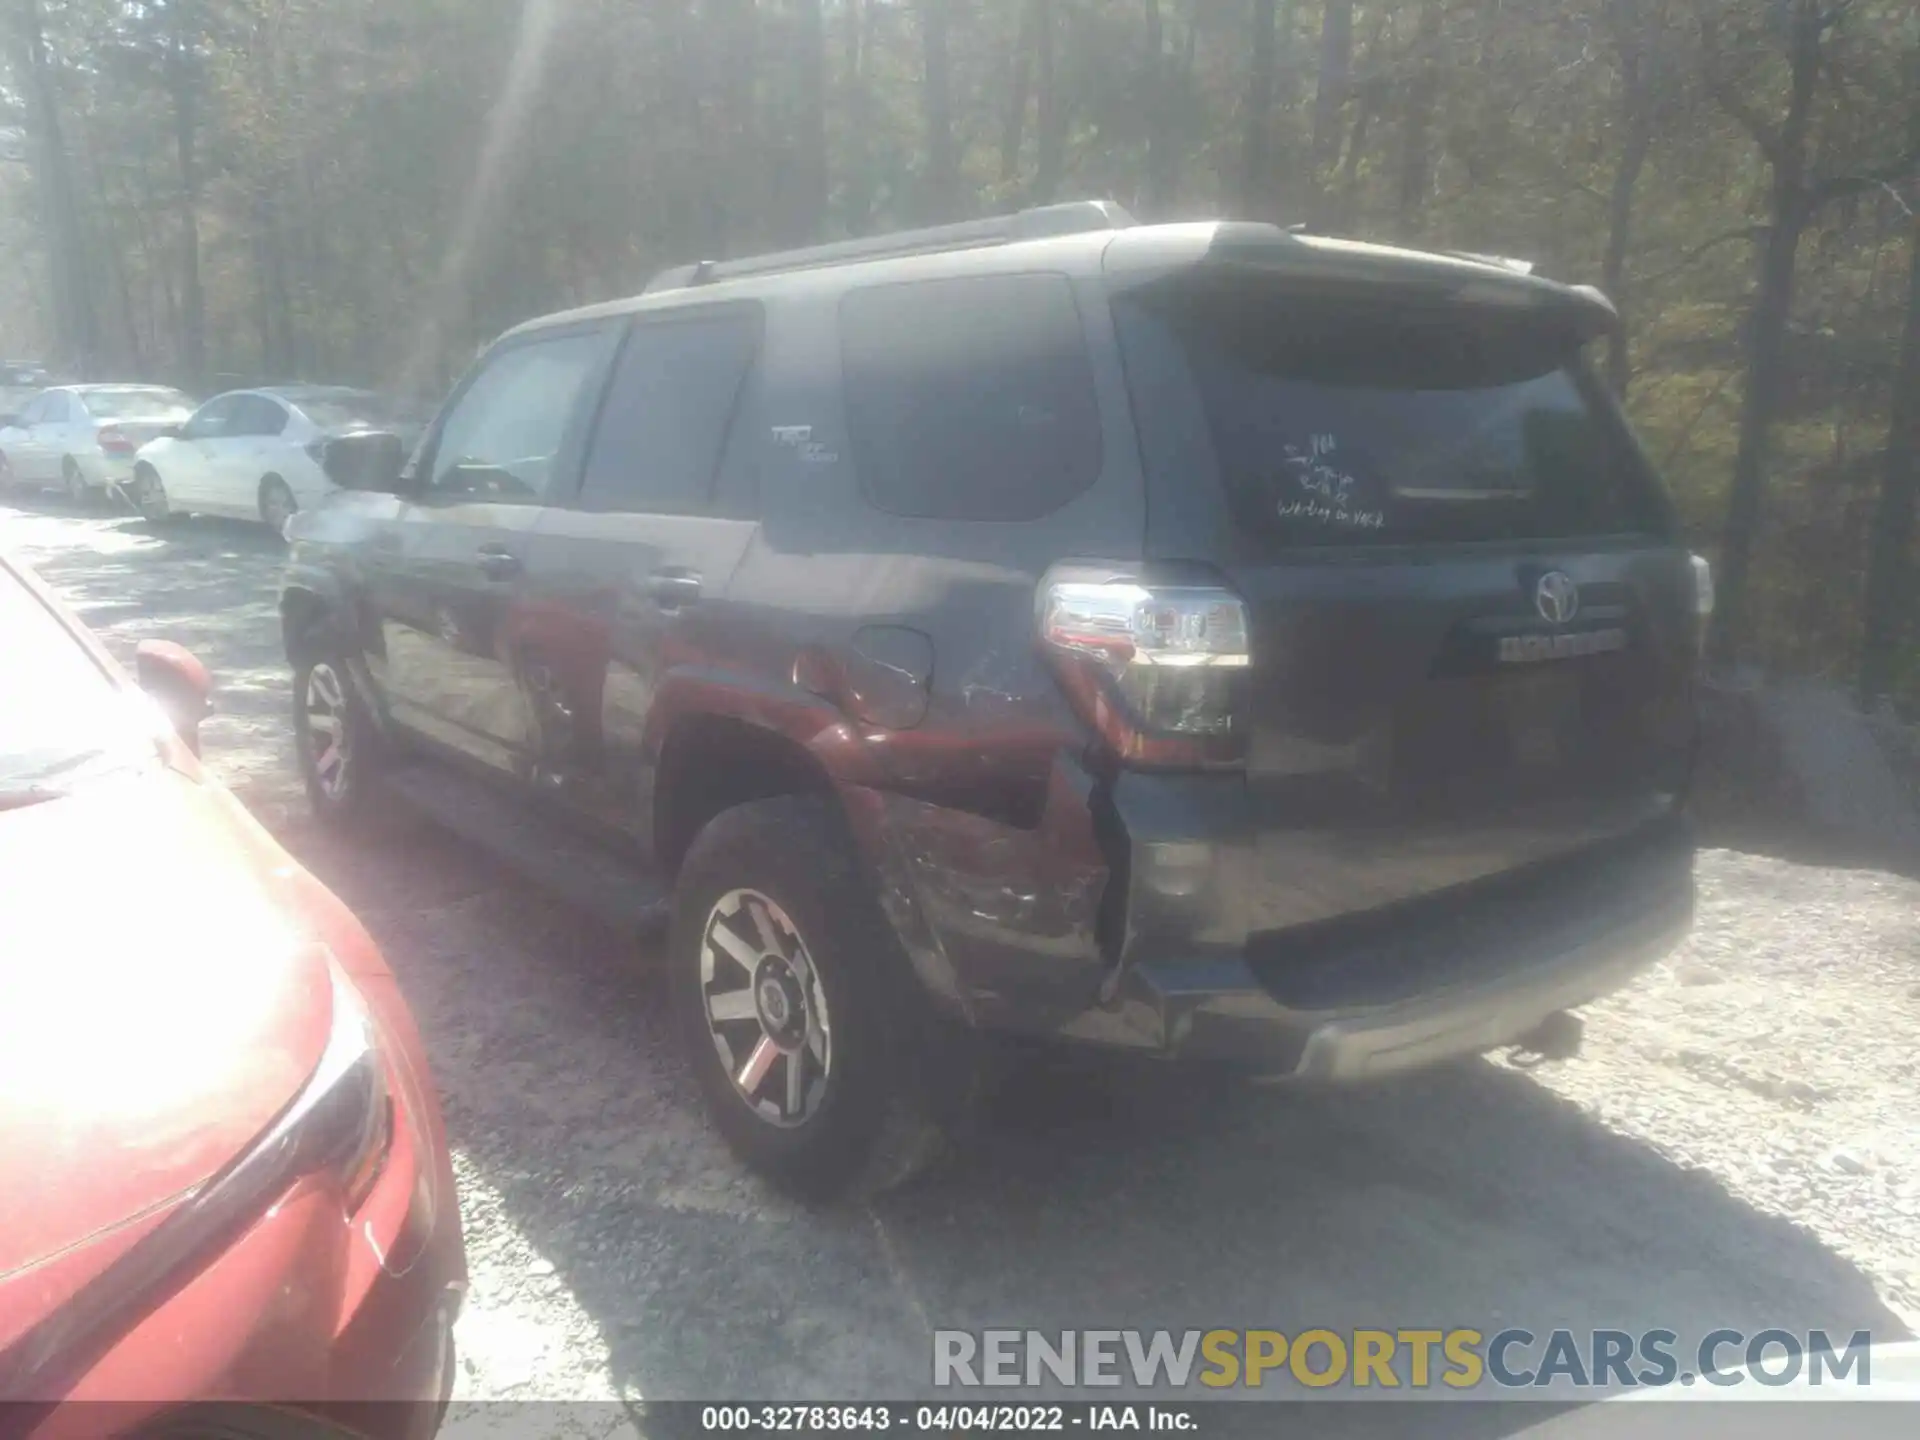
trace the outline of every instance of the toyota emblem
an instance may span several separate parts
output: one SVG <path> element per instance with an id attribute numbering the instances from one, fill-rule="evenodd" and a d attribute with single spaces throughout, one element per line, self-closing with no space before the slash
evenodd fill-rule
<path id="1" fill-rule="evenodd" d="M 1541 576 L 1535 589 L 1535 601 L 1538 612 L 1549 624 L 1560 626 L 1570 623 L 1578 614 L 1580 606 L 1579 587 L 1569 575 L 1559 571 L 1550 571 Z"/>

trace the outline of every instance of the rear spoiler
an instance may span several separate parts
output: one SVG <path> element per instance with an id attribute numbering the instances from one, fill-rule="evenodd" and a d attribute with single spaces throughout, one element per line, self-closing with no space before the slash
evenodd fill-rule
<path id="1" fill-rule="evenodd" d="M 1355 298 L 1404 299 L 1408 304 L 1461 305 L 1527 312 L 1566 321 L 1583 342 L 1614 331 L 1620 323 L 1617 309 L 1601 291 L 1589 285 L 1568 285 L 1533 274 L 1527 263 L 1468 252 L 1436 253 L 1325 238 L 1260 223 L 1220 222 L 1118 231 L 1105 253 L 1104 267 L 1110 278 L 1123 285 L 1149 284 L 1178 275 L 1234 275 L 1293 285 L 1326 297 L 1347 293 Z"/>

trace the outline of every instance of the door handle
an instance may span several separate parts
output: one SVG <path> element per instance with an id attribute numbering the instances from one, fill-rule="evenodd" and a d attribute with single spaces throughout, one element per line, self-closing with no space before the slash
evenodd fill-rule
<path id="1" fill-rule="evenodd" d="M 522 571 L 522 563 L 518 557 L 503 547 L 497 546 L 485 546 L 478 551 L 478 565 L 482 574 L 489 580 L 504 581 L 518 577 Z"/>
<path id="2" fill-rule="evenodd" d="M 702 594 L 702 579 L 697 573 L 681 569 L 668 569 L 653 573 L 646 581 L 646 593 L 664 609 L 674 609 L 697 602 Z"/>

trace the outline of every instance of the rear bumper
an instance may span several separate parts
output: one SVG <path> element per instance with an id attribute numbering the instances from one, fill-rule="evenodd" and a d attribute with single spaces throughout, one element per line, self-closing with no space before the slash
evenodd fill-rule
<path id="1" fill-rule="evenodd" d="M 78 454 L 75 458 L 85 484 L 93 488 L 106 488 L 132 485 L 135 460 L 133 455 L 112 455 L 96 450 Z"/>
<path id="2" fill-rule="evenodd" d="M 1280 918 L 1286 898 L 1270 876 L 1249 901 L 1244 856 L 1196 839 L 1190 810 L 1107 807 L 1093 784 L 1061 763 L 1039 828 L 1017 829 L 921 803 L 867 792 L 849 802 L 856 830 L 880 873 L 883 905 L 930 994 L 977 1029 L 1042 1035 L 1172 1058 L 1223 1062 L 1261 1074 L 1341 1082 L 1404 1071 L 1520 1041 L 1553 1014 L 1611 993 L 1680 944 L 1692 924 L 1694 843 L 1685 819 L 1666 813 L 1614 839 L 1575 847 L 1556 858 L 1335 919 L 1253 928 L 1247 919 Z M 1157 821 L 1179 838 L 1157 838 Z"/>
<path id="3" fill-rule="evenodd" d="M 1392 1000 L 1317 1010 L 1290 1007 L 1275 998 L 1249 965 L 1237 977 L 1214 970 L 1218 988 L 1197 991 L 1180 985 L 1178 964 L 1138 967 L 1123 981 L 1123 1006 L 1165 1039 L 1158 1048 L 1181 1057 L 1224 1061 L 1269 1074 L 1336 1083 L 1382 1077 L 1522 1041 L 1549 1016 L 1609 994 L 1672 951 L 1686 937 L 1692 917 L 1691 892 L 1684 903 L 1667 898 L 1639 916 L 1622 913 L 1580 938 L 1517 935 L 1503 955 L 1473 957 L 1498 961 L 1477 978 Z"/>

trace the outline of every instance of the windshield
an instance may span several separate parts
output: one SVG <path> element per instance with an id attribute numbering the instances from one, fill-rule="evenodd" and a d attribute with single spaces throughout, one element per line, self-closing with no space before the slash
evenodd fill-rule
<path id="1" fill-rule="evenodd" d="M 181 392 L 165 389 L 130 388 L 126 389 L 93 390 L 82 392 L 80 398 L 90 414 L 97 418 L 138 419 L 157 418 L 193 409 L 193 401 Z"/>
<path id="2" fill-rule="evenodd" d="M 121 689 L 47 607 L 6 567 L 0 566 L 0 689 L 0 809 L 65 791 L 86 779 L 151 760 L 155 753 L 136 698 Z"/>

